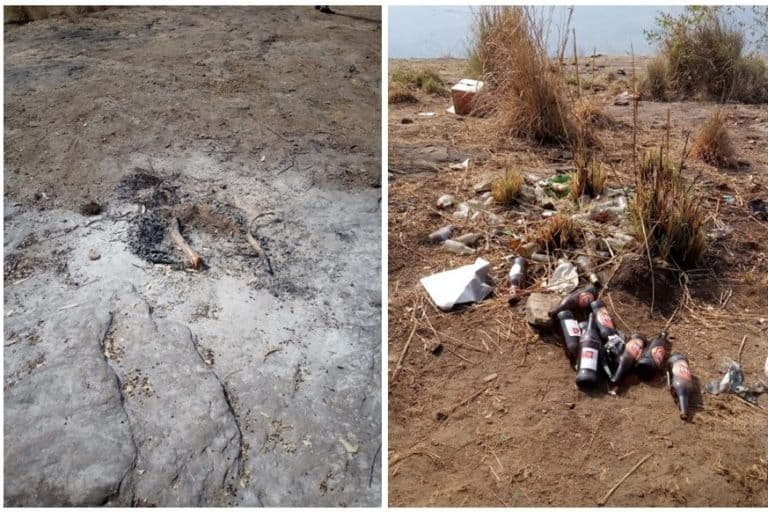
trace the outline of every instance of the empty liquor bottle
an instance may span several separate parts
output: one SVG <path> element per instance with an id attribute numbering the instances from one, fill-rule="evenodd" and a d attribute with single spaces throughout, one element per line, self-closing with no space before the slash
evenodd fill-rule
<path id="1" fill-rule="evenodd" d="M 647 346 L 638 360 L 635 367 L 635 373 L 642 379 L 647 380 L 652 378 L 658 372 L 662 371 L 664 367 L 664 363 L 667 352 L 667 333 L 663 330 L 660 335 L 654 339 Z"/>
<path id="2" fill-rule="evenodd" d="M 640 357 L 647 341 L 645 337 L 638 333 L 634 333 L 626 344 L 624 350 L 619 359 L 618 366 L 611 380 L 614 384 L 618 384 L 625 376 Z"/>
<path id="3" fill-rule="evenodd" d="M 524 285 L 526 273 L 527 265 L 525 258 L 521 257 L 516 257 L 513 262 L 513 264 L 509 271 L 508 278 L 510 286 L 510 294 L 509 303 L 513 304 L 519 300 L 518 292 Z"/>
<path id="4" fill-rule="evenodd" d="M 576 368 L 577 364 L 577 360 L 579 353 L 579 344 L 581 333 L 581 328 L 570 311 L 562 311 L 557 315 L 563 336 L 564 344 L 564 351 L 572 366 Z"/>
<path id="5" fill-rule="evenodd" d="M 590 314 L 587 327 L 581 334 L 579 342 L 579 356 L 578 371 L 576 379 L 577 386 L 582 389 L 594 387 L 598 384 L 598 368 L 602 346 L 599 336 L 599 333 L 594 323 L 594 315 Z"/>
<path id="6" fill-rule="evenodd" d="M 597 298 L 598 291 L 594 286 L 590 285 L 575 291 L 563 298 L 559 305 L 552 309 L 549 313 L 550 317 L 554 319 L 560 312 L 568 310 L 577 316 L 589 307 L 589 304 Z"/>
<path id="7" fill-rule="evenodd" d="M 591 260 L 588 256 L 580 255 L 575 259 L 575 263 L 577 267 L 588 279 L 591 284 L 597 287 L 601 286 L 600 285 L 600 280 L 598 275 L 594 271 Z"/>
<path id="8" fill-rule="evenodd" d="M 603 340 L 607 341 L 612 335 L 616 335 L 618 332 L 604 302 L 600 300 L 591 301 L 590 307 L 595 319 L 597 327 Z"/>
<path id="9" fill-rule="evenodd" d="M 688 411 L 689 397 L 693 387 L 691 374 L 687 358 L 684 354 L 675 353 L 671 355 L 668 361 L 668 376 L 670 383 L 670 391 L 677 401 L 680 411 L 680 417 L 685 420 L 688 419 Z"/>

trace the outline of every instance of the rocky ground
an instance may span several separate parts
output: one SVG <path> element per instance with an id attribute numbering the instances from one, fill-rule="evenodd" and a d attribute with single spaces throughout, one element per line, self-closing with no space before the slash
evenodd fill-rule
<path id="1" fill-rule="evenodd" d="M 380 8 L 339 7 L 337 16 L 322 14 L 310 7 L 169 8 L 111 8 L 79 18 L 54 18 L 5 27 L 4 394 L 5 504 L 11 506 L 95 505 L 246 506 L 371 506 L 380 503 L 381 426 L 380 353 Z M 177 218 L 184 238 L 203 258 L 202 268 L 195 272 L 169 235 L 172 221 Z M 249 230 L 263 255 L 246 238 Z"/>
<path id="2" fill-rule="evenodd" d="M 389 105 L 389 503 L 396 506 L 595 506 L 618 481 L 643 461 L 607 499 L 607 506 L 765 506 L 768 502 L 766 479 L 768 398 L 763 394 L 753 406 L 732 395 L 708 395 L 702 390 L 705 383 L 720 376 L 724 358 L 740 359 L 748 384 L 765 378 L 763 368 L 768 351 L 768 281 L 768 222 L 750 210 L 750 201 L 768 196 L 768 105 L 729 104 L 724 107 L 739 162 L 737 168 L 721 169 L 688 159 L 684 175 L 710 215 L 710 246 L 700 267 L 684 273 L 657 267 L 651 276 L 643 249 L 626 215 L 590 215 L 591 208 L 606 198 L 596 198 L 579 208 L 571 201 L 529 196 L 508 209 L 488 200 L 482 185 L 515 167 L 528 177 L 529 185 L 573 169 L 573 154 L 566 149 L 498 138 L 494 117 L 462 117 L 447 113 L 449 97 L 417 93 L 418 103 Z M 619 328 L 628 333 L 638 330 L 649 337 L 668 327 L 672 350 L 688 353 L 694 377 L 693 418 L 682 422 L 662 376 L 644 384 L 632 375 L 613 397 L 604 389 L 588 394 L 578 390 L 557 336 L 530 328 L 525 320 L 526 298 L 510 307 L 506 276 L 514 254 L 555 209 L 578 217 L 582 231 L 595 236 L 568 254 L 591 253 L 606 285 L 601 295 Z M 614 105 L 614 97 L 631 86 L 632 63 L 629 57 L 580 58 L 580 75 L 593 86 L 582 91 L 614 120 L 597 130 L 609 169 L 608 186 L 615 191 L 635 185 L 632 169 L 632 106 Z M 642 102 L 638 114 L 638 145 L 641 150 L 657 147 L 665 137 L 669 110 L 672 155 L 681 155 L 687 139 L 718 106 L 709 102 Z M 436 309 L 418 281 L 422 277 L 474 262 L 478 256 L 490 261 L 494 290 L 487 300 L 446 313 Z M 450 223 L 458 226 L 458 235 L 481 234 L 472 254 L 458 255 L 426 240 L 427 234 Z M 451 85 L 464 76 L 465 61 L 457 59 L 391 61 L 390 72 L 401 66 L 431 66 Z M 530 262 L 528 290 L 541 290 L 555 262 Z M 456 205 L 439 209 L 436 200 L 446 193 L 454 196 Z"/>

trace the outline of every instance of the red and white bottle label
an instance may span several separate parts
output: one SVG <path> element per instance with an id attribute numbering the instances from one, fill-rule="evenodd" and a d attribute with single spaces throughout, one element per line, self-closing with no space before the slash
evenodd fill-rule
<path id="1" fill-rule="evenodd" d="M 673 375 L 681 378 L 682 379 L 690 381 L 691 377 L 690 371 L 688 365 L 683 359 L 674 363 L 673 368 Z"/>
<path id="2" fill-rule="evenodd" d="M 634 360 L 638 359 L 642 351 L 642 343 L 638 338 L 633 338 L 627 345 L 626 349 L 630 354 Z"/>
<path id="3" fill-rule="evenodd" d="M 598 319 L 601 324 L 611 329 L 615 328 L 614 324 L 606 308 L 604 307 L 600 307 L 597 313 Z"/>
<path id="4" fill-rule="evenodd" d="M 598 350 L 591 348 L 583 348 L 581 352 L 580 362 L 579 369 L 588 369 L 596 371 L 598 364 Z"/>
<path id="5" fill-rule="evenodd" d="M 657 346 L 651 349 L 651 355 L 657 367 L 662 368 L 665 356 L 665 350 L 663 346 Z"/>
<path id="6" fill-rule="evenodd" d="M 585 308 L 594 300 L 594 296 L 589 292 L 582 292 L 579 296 L 578 303 L 580 308 Z"/>
<path id="7" fill-rule="evenodd" d="M 581 329 L 580 329 L 577 321 L 573 319 L 566 319 L 564 322 L 566 330 L 569 335 L 579 337 L 581 334 Z"/>

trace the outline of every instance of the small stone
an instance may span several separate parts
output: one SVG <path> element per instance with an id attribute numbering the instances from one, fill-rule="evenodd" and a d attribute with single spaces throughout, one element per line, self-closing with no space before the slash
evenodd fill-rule
<path id="1" fill-rule="evenodd" d="M 483 382 L 488 383 L 486 382 L 490 382 L 496 379 L 497 378 L 497 374 L 496 373 L 492 373 L 483 378 Z"/>
<path id="2" fill-rule="evenodd" d="M 455 197 L 450 194 L 444 194 L 438 198 L 437 203 L 437 207 L 442 209 L 452 207 L 455 203 Z"/>
<path id="3" fill-rule="evenodd" d="M 549 327 L 553 324 L 548 312 L 560 303 L 561 298 L 553 294 L 537 293 L 532 293 L 528 298 L 525 307 L 526 321 L 531 325 L 535 327 Z"/>
<path id="4" fill-rule="evenodd" d="M 673 443 L 672 440 L 668 439 L 666 441 L 666 446 L 667 448 L 671 448 L 673 447 Z"/>
<path id="5" fill-rule="evenodd" d="M 95 249 L 90 249 L 89 253 L 88 254 L 89 259 L 94 261 L 100 259 L 101 256 L 99 252 Z"/>
<path id="6" fill-rule="evenodd" d="M 565 403 L 566 407 L 571 410 L 575 408 L 575 403 L 571 402 L 567 402 L 569 403 Z"/>
<path id="7" fill-rule="evenodd" d="M 625 106 L 629 105 L 630 96 L 628 92 L 626 91 L 614 97 L 614 105 L 621 106 Z"/>
<path id="8" fill-rule="evenodd" d="M 401 118 L 401 124 L 412 124 L 414 121 L 410 118 L 405 117 L 407 118 Z"/>
<path id="9" fill-rule="evenodd" d="M 492 179 L 486 179 L 476 184 L 473 188 L 474 191 L 479 194 L 491 191 L 492 185 Z"/>

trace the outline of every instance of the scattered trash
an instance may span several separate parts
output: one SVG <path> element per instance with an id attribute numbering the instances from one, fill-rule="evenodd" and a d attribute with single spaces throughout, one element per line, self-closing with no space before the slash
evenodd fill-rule
<path id="1" fill-rule="evenodd" d="M 448 239 L 457 231 L 458 227 L 454 225 L 447 225 L 435 231 L 428 235 L 429 241 L 435 243 L 443 242 Z"/>
<path id="2" fill-rule="evenodd" d="M 463 162 L 459 163 L 452 164 L 448 167 L 453 170 L 465 170 L 468 168 L 470 160 L 466 158 Z"/>
<path id="3" fill-rule="evenodd" d="M 706 391 L 714 396 L 724 392 L 735 394 L 751 403 L 755 403 L 759 395 L 768 391 L 762 383 L 752 386 L 748 386 L 744 385 L 744 379 L 742 370 L 739 364 L 732 360 L 726 359 L 724 366 L 724 376 L 720 379 L 715 379 L 707 383 L 705 387 Z"/>
<path id="4" fill-rule="evenodd" d="M 433 117 L 437 115 L 435 112 L 421 112 L 416 114 L 419 116 L 424 117 Z"/>
<path id="5" fill-rule="evenodd" d="M 510 295 L 509 302 L 512 304 L 519 300 L 518 292 L 524 285 L 527 264 L 525 258 L 521 257 L 516 257 L 508 274 L 508 279 L 510 286 Z"/>
<path id="6" fill-rule="evenodd" d="M 692 390 L 692 378 L 687 358 L 684 354 L 675 353 L 671 355 L 668 361 L 668 373 L 667 375 L 670 391 L 677 401 L 680 411 L 680 417 L 684 420 L 688 420 L 688 410 L 689 396 Z"/>
<path id="7" fill-rule="evenodd" d="M 482 88 L 484 84 L 484 82 L 470 79 L 462 79 L 451 88 L 451 92 L 454 112 L 459 115 L 467 115 L 471 113 L 474 99 L 476 95 Z"/>
<path id="8" fill-rule="evenodd" d="M 459 255 L 470 255 L 475 253 L 475 250 L 460 242 L 452 239 L 448 239 L 442 244 L 445 249 L 450 252 Z"/>
<path id="9" fill-rule="evenodd" d="M 89 250 L 88 256 L 90 260 L 94 261 L 100 259 L 101 256 L 99 252 L 94 248 L 93 248 Z"/>
<path id="10" fill-rule="evenodd" d="M 582 314 L 598 296 L 598 291 L 594 286 L 590 285 L 571 293 L 558 302 L 549 312 L 549 317 L 554 318 L 562 311 L 568 310 L 578 315 Z"/>
<path id="11" fill-rule="evenodd" d="M 469 233 L 464 235 L 453 238 L 458 242 L 462 243 L 470 247 L 474 247 L 484 236 L 480 233 Z"/>
<path id="12" fill-rule="evenodd" d="M 559 313 L 557 317 L 560 322 L 561 332 L 564 343 L 563 347 L 567 358 L 575 369 L 577 366 L 577 359 L 579 352 L 579 342 L 582 333 L 578 323 L 571 312 L 566 310 Z"/>
<path id="13" fill-rule="evenodd" d="M 590 283 L 595 286 L 600 286 L 600 281 L 599 277 L 594 271 L 591 260 L 588 256 L 581 255 L 576 258 L 575 263 L 580 272 L 587 277 Z"/>
<path id="14" fill-rule="evenodd" d="M 437 203 L 437 207 L 442 209 L 452 207 L 455 203 L 455 197 L 450 194 L 444 194 L 438 198 Z"/>
<path id="15" fill-rule="evenodd" d="M 633 236 L 623 233 L 618 233 L 604 240 L 609 247 L 615 252 L 621 253 L 625 251 L 629 246 L 635 242 L 635 238 Z"/>
<path id="16" fill-rule="evenodd" d="M 735 202 L 735 197 L 731 195 L 723 195 L 722 198 L 725 203 L 730 204 L 734 204 Z"/>
<path id="17" fill-rule="evenodd" d="M 752 200 L 748 203 L 752 214 L 760 220 L 768 220 L 768 202 L 762 200 L 758 198 Z"/>
<path id="18" fill-rule="evenodd" d="M 590 211 L 590 219 L 602 222 L 622 217 L 626 213 L 628 206 L 628 202 L 626 196 L 620 195 L 604 201 L 597 202 L 593 202 Z"/>
<path id="19" fill-rule="evenodd" d="M 579 283 L 579 280 L 577 268 L 571 263 L 564 260 L 560 260 L 552 275 L 548 281 L 547 289 L 559 293 L 569 293 L 578 287 Z"/>
<path id="20" fill-rule="evenodd" d="M 455 110 L 453 105 L 446 109 L 446 111 L 447 113 L 452 114 L 456 114 Z"/>
<path id="21" fill-rule="evenodd" d="M 649 380 L 658 372 L 662 371 L 664 367 L 664 362 L 667 353 L 666 344 L 667 333 L 664 331 L 651 342 L 645 349 L 635 366 L 635 372 L 642 380 Z"/>
<path id="22" fill-rule="evenodd" d="M 548 327 L 552 326 L 552 316 L 549 312 L 560 303 L 560 298 L 556 295 L 545 293 L 540 293 L 536 292 L 530 294 L 526 302 L 525 309 L 526 321 L 531 325 L 535 327 Z"/>
<path id="23" fill-rule="evenodd" d="M 497 378 L 497 374 L 496 373 L 492 373 L 483 378 L 483 382 L 487 383 L 492 381 L 496 379 Z"/>
<path id="24" fill-rule="evenodd" d="M 455 305 L 480 301 L 487 297 L 494 289 L 489 283 L 490 279 L 488 275 L 490 268 L 490 262 L 478 257 L 475 263 L 439 273 L 420 279 L 420 282 L 439 309 L 446 311 L 452 309 Z"/>
<path id="25" fill-rule="evenodd" d="M 728 226 L 724 226 L 726 227 L 713 229 L 707 234 L 711 239 L 715 241 L 719 241 L 726 238 L 734 232 L 733 228 Z"/>
<path id="26" fill-rule="evenodd" d="M 586 329 L 582 333 L 579 342 L 579 347 L 578 370 L 576 378 L 576 384 L 581 389 L 594 388 L 599 381 L 598 374 L 598 365 L 602 348 L 599 331 L 597 330 L 594 315 L 590 313 Z"/>
<path id="27" fill-rule="evenodd" d="M 640 357 L 647 342 L 646 338 L 638 333 L 634 333 L 626 344 L 623 352 L 619 357 L 617 368 L 611 380 L 613 384 L 619 384 Z"/>
<path id="28" fill-rule="evenodd" d="M 459 220 L 466 220 L 470 217 L 471 209 L 467 202 L 463 202 L 458 205 L 458 209 L 452 213 L 454 217 Z"/>

